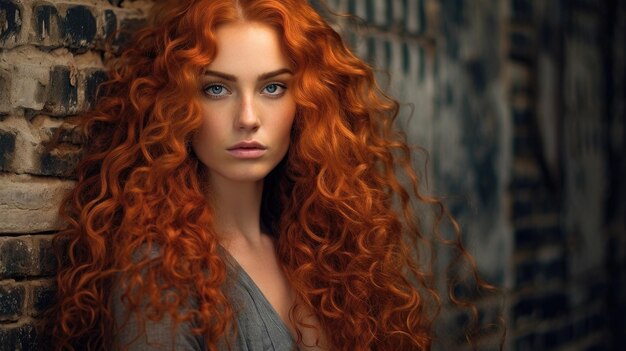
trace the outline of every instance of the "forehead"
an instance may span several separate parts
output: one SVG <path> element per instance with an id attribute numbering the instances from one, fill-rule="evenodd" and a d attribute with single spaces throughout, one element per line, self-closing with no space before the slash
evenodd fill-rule
<path id="1" fill-rule="evenodd" d="M 290 68 L 290 63 L 283 51 L 279 34 L 275 29 L 268 25 L 256 22 L 236 22 L 223 25 L 217 28 L 215 35 L 217 47 L 217 55 L 208 68 L 209 69 L 237 75 L 245 75 L 245 73 L 255 73 L 271 71 L 281 68 Z"/>

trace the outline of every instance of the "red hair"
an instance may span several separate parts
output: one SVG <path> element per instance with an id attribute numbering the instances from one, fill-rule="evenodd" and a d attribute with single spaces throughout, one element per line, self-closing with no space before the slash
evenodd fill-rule
<path id="1" fill-rule="evenodd" d="M 411 196 L 442 211 L 441 202 L 419 193 L 418 179 L 411 167 L 411 151 L 400 134 L 391 130 L 399 105 L 383 93 L 376 84 L 371 68 L 347 48 L 340 37 L 304 0 L 184 0 L 159 3 L 151 24 L 137 33 L 133 44 L 110 69 L 110 80 L 102 85 L 97 105 L 82 117 L 82 126 L 88 138 L 84 157 L 77 169 L 77 185 L 64 201 L 61 213 L 70 225 L 55 238 L 62 251 L 58 276 L 58 304 L 50 326 L 56 349 L 98 349 L 111 347 L 113 321 L 110 304 L 110 292 L 117 281 L 129 313 L 138 312 L 142 318 L 156 320 L 169 313 L 176 322 L 195 320 L 199 327 L 192 332 L 204 335 L 211 350 L 233 327 L 234 312 L 221 288 L 226 278 L 225 267 L 219 255 L 212 211 L 204 196 L 203 168 L 189 147 L 192 135 L 201 125 L 201 108 L 197 101 L 199 73 L 216 57 L 215 29 L 222 24 L 241 20 L 262 22 L 275 28 L 282 38 L 283 50 L 296 69 L 291 88 L 297 104 L 291 148 L 282 163 L 267 177 L 262 210 L 264 220 L 276 237 L 278 257 L 302 305 L 315 312 L 334 350 L 426 350 L 431 347 L 433 320 L 440 306 L 429 265 L 419 265 L 418 246 L 432 249 L 412 211 Z M 410 185 L 403 185 L 396 170 L 403 169 Z M 140 255 L 148 248 L 159 248 L 159 255 Z"/>

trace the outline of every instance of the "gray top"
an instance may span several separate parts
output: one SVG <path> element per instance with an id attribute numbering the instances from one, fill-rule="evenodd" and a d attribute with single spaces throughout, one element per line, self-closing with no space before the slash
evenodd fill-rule
<path id="1" fill-rule="evenodd" d="M 288 351 L 297 350 L 294 339 L 285 324 L 254 282 L 230 254 L 223 250 L 227 269 L 227 278 L 231 282 L 225 292 L 236 312 L 235 320 L 238 328 L 237 337 L 233 345 L 235 351 Z M 174 331 L 170 317 L 166 315 L 160 322 L 146 321 L 145 334 L 137 338 L 140 327 L 132 316 L 129 321 L 116 337 L 115 345 L 128 345 L 128 351 L 150 350 L 205 351 L 207 347 L 204 337 L 192 334 L 193 323 L 185 323 L 181 325 Z M 118 293 L 113 300 L 112 308 L 113 316 L 118 325 L 124 322 L 125 310 Z M 227 346 L 221 346 L 219 350 L 227 350 Z"/>

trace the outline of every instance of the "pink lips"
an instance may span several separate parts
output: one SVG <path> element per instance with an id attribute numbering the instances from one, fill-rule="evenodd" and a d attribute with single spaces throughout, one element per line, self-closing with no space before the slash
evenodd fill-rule
<path id="1" fill-rule="evenodd" d="M 252 159 L 261 157 L 266 151 L 267 147 L 255 141 L 244 141 L 231 146 L 226 150 L 233 156 L 237 158 L 246 159 Z"/>

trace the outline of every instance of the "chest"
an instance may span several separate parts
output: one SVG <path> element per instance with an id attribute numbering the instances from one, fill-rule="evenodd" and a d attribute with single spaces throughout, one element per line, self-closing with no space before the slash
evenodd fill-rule
<path id="1" fill-rule="evenodd" d="M 241 252 L 235 252 L 233 256 L 249 280 L 251 290 L 258 292 L 258 298 L 267 302 L 269 309 L 273 310 L 279 319 L 278 323 L 282 323 L 294 340 L 297 339 L 296 327 L 289 317 L 289 313 L 295 303 L 295 295 L 288 280 L 285 275 L 277 259 L 273 250 L 263 253 L 258 251 L 246 254 Z M 323 347 L 311 346 L 316 344 L 316 340 L 320 338 L 320 345 L 326 344 L 325 339 L 320 333 L 319 322 L 312 311 L 304 310 L 300 310 L 296 318 L 305 324 L 318 326 L 318 329 L 308 328 L 299 328 L 302 335 L 302 341 L 298 346 L 299 350 L 304 351 L 323 350 L 328 348 Z"/>

